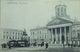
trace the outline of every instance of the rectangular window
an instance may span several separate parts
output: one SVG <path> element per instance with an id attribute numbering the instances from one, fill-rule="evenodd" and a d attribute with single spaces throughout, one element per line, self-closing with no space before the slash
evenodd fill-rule
<path id="1" fill-rule="evenodd" d="M 17 31 L 16 34 L 17 36 Z"/>
<path id="2" fill-rule="evenodd" d="M 14 35 L 14 32 L 13 33 Z"/>
<path id="3" fill-rule="evenodd" d="M 19 33 L 18 34 L 19 36 Z"/>
<path id="4" fill-rule="evenodd" d="M 18 38 L 19 40 L 19 35 Z"/>
<path id="5" fill-rule="evenodd" d="M 39 34 L 39 31 L 37 31 L 37 34 Z"/>
<path id="6" fill-rule="evenodd" d="M 60 14 L 63 16 L 63 13 Z"/>
<path id="7" fill-rule="evenodd" d="M 58 17 L 59 15 L 59 7 L 58 9 Z"/>
<path id="8" fill-rule="evenodd" d="M 8 39 L 8 36 L 5 37 Z"/>
<path id="9" fill-rule="evenodd" d="M 5 35 L 5 32 L 4 33 Z"/>
<path id="10" fill-rule="evenodd" d="M 13 38 L 14 40 L 14 35 Z"/>
<path id="11" fill-rule="evenodd" d="M 11 39 L 11 36 L 8 38 Z"/>
<path id="12" fill-rule="evenodd" d="M 31 34 L 33 34 L 32 31 Z"/>
<path id="13" fill-rule="evenodd" d="M 17 36 L 15 36 L 15 39 L 17 39 Z"/>
<path id="14" fill-rule="evenodd" d="M 79 27 L 78 25 L 77 27 Z"/>
<path id="15" fill-rule="evenodd" d="M 33 33 L 34 35 L 34 32 Z"/>
<path id="16" fill-rule="evenodd" d="M 8 32 L 7 33 L 8 35 Z"/>
<path id="17" fill-rule="evenodd" d="M 45 34 L 45 38 L 46 40 L 46 36 Z"/>
<path id="18" fill-rule="evenodd" d="M 63 6 L 61 9 L 61 12 L 63 12 Z"/>
<path id="19" fill-rule="evenodd" d="M 80 33 L 78 33 L 78 38 L 80 38 Z"/>
<path id="20" fill-rule="evenodd" d="M 22 36 L 22 33 L 21 34 Z"/>
<path id="21" fill-rule="evenodd" d="M 40 38 L 41 40 L 41 35 Z"/>
<path id="22" fill-rule="evenodd" d="M 5 35 L 3 35 L 3 39 L 5 39 Z"/>

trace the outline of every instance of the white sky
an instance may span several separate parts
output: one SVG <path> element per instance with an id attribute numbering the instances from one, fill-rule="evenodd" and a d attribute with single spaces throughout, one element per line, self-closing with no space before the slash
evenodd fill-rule
<path id="1" fill-rule="evenodd" d="M 52 16 L 53 18 L 55 15 L 55 6 L 59 4 L 60 4 L 60 0 L 13 0 L 15 1 L 11 0 L 2 0 L 1 3 L 1 28 L 5 28 L 18 29 L 23 30 L 25 28 L 29 34 L 29 30 L 34 28 L 38 26 L 42 26 L 41 27 L 46 25 L 48 21 L 50 21 Z M 79 21 L 80 19 L 80 1 L 78 0 L 69 0 L 65 1 L 67 0 L 64 1 L 62 0 L 61 4 L 65 4 L 67 7 L 67 15 L 70 15 L 71 18 L 75 18 L 74 17 L 78 19 Z"/>

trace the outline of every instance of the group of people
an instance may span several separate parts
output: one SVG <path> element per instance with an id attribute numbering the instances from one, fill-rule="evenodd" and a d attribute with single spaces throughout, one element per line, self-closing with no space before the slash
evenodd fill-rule
<path id="1" fill-rule="evenodd" d="M 4 48 L 9 47 L 7 48 L 11 49 L 11 44 L 9 43 L 5 44 L 7 43 L 3 43 L 3 44 L 1 45 L 3 49 Z M 46 50 L 48 47 L 48 43 L 46 41 L 45 45 L 43 41 L 40 46 L 43 47 L 41 46 L 45 46 Z M 36 41 L 34 45 L 35 47 L 36 45 Z"/>
<path id="2" fill-rule="evenodd" d="M 45 46 L 46 50 L 48 47 L 48 43 L 46 43 Z"/>
<path id="3" fill-rule="evenodd" d="M 8 47 L 10 49 L 11 48 L 10 43 L 6 43 L 8 44 L 4 43 L 0 45 L 3 47 L 1 48 L 5 48 Z"/>
<path id="4" fill-rule="evenodd" d="M 38 46 L 42 46 L 41 47 L 45 46 L 46 50 L 48 47 L 48 43 L 46 42 L 47 43 L 42 42 L 41 44 L 38 44 Z M 34 47 L 37 46 L 37 44 L 35 41 L 33 44 Z"/>
<path id="5" fill-rule="evenodd" d="M 2 45 L 2 48 L 6 48 L 6 44 L 4 42 Z"/>

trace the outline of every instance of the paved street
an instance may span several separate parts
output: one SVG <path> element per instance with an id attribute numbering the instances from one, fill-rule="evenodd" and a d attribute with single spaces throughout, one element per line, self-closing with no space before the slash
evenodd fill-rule
<path id="1" fill-rule="evenodd" d="M 69 47 L 63 47 L 65 48 L 61 47 L 54 47 L 56 48 L 52 47 L 54 48 L 50 47 L 47 49 L 44 48 L 46 47 L 30 47 L 26 48 L 24 47 L 22 48 L 15 48 L 7 49 L 9 48 L 2 49 L 1 47 L 0 52 L 80 52 L 80 48 L 78 47 L 73 48 Z"/>

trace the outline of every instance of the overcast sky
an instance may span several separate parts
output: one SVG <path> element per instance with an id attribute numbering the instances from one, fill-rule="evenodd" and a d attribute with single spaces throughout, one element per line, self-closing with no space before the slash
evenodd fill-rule
<path id="1" fill-rule="evenodd" d="M 50 18 L 55 16 L 55 6 L 61 4 L 65 4 L 67 7 L 67 15 L 70 15 L 71 18 L 75 18 L 74 17 L 78 19 L 79 21 L 80 19 L 80 1 L 78 0 L 69 0 L 65 1 L 61 0 L 63 1 L 61 3 L 60 0 L 13 0 L 15 1 L 11 0 L 2 0 L 1 3 L 1 28 L 5 28 L 18 29 L 23 30 L 25 28 L 29 34 L 29 30 L 34 28 L 38 26 L 42 26 L 41 27 L 45 26 L 48 22 L 49 21 L 52 19 Z"/>

